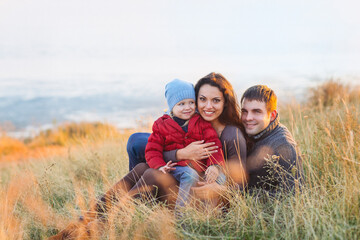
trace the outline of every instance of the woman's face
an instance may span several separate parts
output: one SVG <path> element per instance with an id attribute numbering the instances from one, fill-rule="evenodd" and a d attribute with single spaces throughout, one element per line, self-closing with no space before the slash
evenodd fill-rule
<path id="1" fill-rule="evenodd" d="M 200 114 L 203 118 L 205 120 L 213 123 L 216 122 L 223 111 L 225 102 L 225 99 L 221 91 L 216 87 L 209 85 L 210 84 L 206 84 L 202 86 L 201 86 L 199 90 L 197 101 L 197 107 Z"/>

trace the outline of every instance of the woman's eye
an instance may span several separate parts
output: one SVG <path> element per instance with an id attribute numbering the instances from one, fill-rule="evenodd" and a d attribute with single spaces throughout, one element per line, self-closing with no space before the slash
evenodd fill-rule
<path id="1" fill-rule="evenodd" d="M 220 102 L 220 99 L 213 99 L 213 102 L 217 103 Z"/>
<path id="2" fill-rule="evenodd" d="M 198 98 L 201 100 L 199 101 L 205 101 L 205 98 L 203 97 Z"/>

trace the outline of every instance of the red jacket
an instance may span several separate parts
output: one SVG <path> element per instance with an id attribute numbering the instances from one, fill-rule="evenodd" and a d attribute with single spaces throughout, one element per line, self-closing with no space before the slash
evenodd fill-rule
<path id="1" fill-rule="evenodd" d="M 218 152 L 213 154 L 208 158 L 197 162 L 189 160 L 177 162 L 177 165 L 182 166 L 190 165 L 199 172 L 203 172 L 212 164 L 224 165 L 224 158 L 222 152 L 222 146 L 220 141 L 216 132 L 212 127 L 210 123 L 202 119 L 202 118 L 199 114 L 195 114 L 190 120 L 188 124 L 188 132 L 186 133 L 179 124 L 174 121 L 169 115 L 166 114 L 155 121 L 152 128 L 153 132 L 149 137 L 145 152 L 145 157 L 148 164 L 151 168 L 158 169 L 166 164 L 163 158 L 163 152 L 172 150 L 181 149 L 195 141 L 204 140 L 204 142 L 215 142 L 215 146 L 218 146 Z"/>

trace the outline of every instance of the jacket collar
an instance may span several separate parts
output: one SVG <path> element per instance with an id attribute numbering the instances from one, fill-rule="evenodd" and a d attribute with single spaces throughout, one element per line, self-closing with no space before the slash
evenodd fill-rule
<path id="1" fill-rule="evenodd" d="M 163 121 L 169 121 L 168 124 L 169 124 L 174 128 L 179 130 L 182 131 L 186 132 L 172 117 L 171 119 L 171 116 L 167 114 L 164 114 L 162 117 Z M 188 130 L 193 129 L 195 124 L 198 120 L 200 117 L 200 116 L 197 112 L 189 121 L 188 126 L 187 124 Z"/>
<path id="2" fill-rule="evenodd" d="M 259 133 L 255 135 L 250 137 L 252 139 L 255 141 L 258 141 L 264 138 L 270 134 L 279 124 L 280 118 L 278 114 L 277 114 L 275 118 L 264 130 Z"/>

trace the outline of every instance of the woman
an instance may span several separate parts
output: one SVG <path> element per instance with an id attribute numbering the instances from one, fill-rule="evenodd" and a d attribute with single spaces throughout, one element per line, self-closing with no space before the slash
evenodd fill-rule
<path id="1" fill-rule="evenodd" d="M 221 74 L 215 73 L 211 73 L 198 81 L 195 87 L 196 100 L 199 113 L 206 121 L 209 121 L 217 133 L 223 145 L 223 151 L 226 162 L 230 171 L 228 174 L 235 182 L 240 183 L 244 181 L 244 170 L 243 166 L 246 166 L 246 141 L 244 137 L 244 132 L 240 117 L 240 108 L 234 91 L 231 85 Z M 138 176 L 141 175 L 141 183 L 151 189 L 156 185 L 157 196 L 159 200 L 171 203 L 176 199 L 177 183 L 171 176 L 165 175 L 154 169 L 146 169 L 143 173 L 142 171 L 146 168 L 146 164 L 140 162 L 134 169 Z M 206 158 L 216 150 L 211 144 L 198 142 L 194 142 L 185 148 L 167 152 L 163 152 L 165 160 L 174 162 L 184 160 L 200 160 Z M 148 133 L 135 133 L 129 139 L 128 146 L 128 150 L 131 150 L 134 155 L 141 156 L 137 153 L 144 151 L 146 144 L 144 144 L 149 135 Z M 136 159 L 129 157 L 132 162 L 145 160 L 138 157 Z M 131 143 L 143 143 L 143 145 L 138 144 L 134 147 Z M 211 171 L 217 171 L 217 168 L 211 168 Z M 203 194 L 203 190 L 198 192 Z"/>
<path id="2" fill-rule="evenodd" d="M 224 158 L 227 164 L 231 165 L 230 169 L 235 169 L 235 174 L 230 173 L 230 177 L 235 181 L 243 179 L 236 176 L 241 171 L 246 162 L 246 143 L 240 118 L 240 108 L 234 91 L 231 85 L 221 74 L 215 73 L 211 73 L 200 79 L 195 86 L 196 102 L 198 111 L 205 121 L 209 121 L 216 132 L 223 146 L 223 150 Z M 108 191 L 104 194 L 96 206 L 95 213 L 80 220 L 85 224 L 94 219 L 103 219 L 105 214 L 111 207 L 114 202 L 118 200 L 118 196 L 122 196 L 124 192 L 131 196 L 133 196 L 145 191 L 149 192 L 160 201 L 166 201 L 171 207 L 175 203 L 177 195 L 178 183 L 172 175 L 163 173 L 156 169 L 151 169 L 145 162 L 145 158 L 144 161 L 138 164 L 124 177 Z M 190 144 L 184 148 L 163 153 L 165 161 L 199 160 L 208 158 L 210 154 L 219 151 L 209 143 L 203 144 L 201 140 Z M 130 162 L 133 156 L 141 161 L 149 133 L 138 133 L 133 135 L 129 138 L 128 147 Z M 71 227 L 59 233 L 57 236 L 71 235 Z M 207 174 L 211 175 L 220 170 L 216 167 L 209 167 Z"/>

